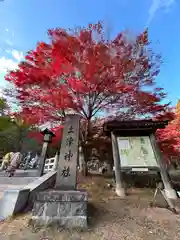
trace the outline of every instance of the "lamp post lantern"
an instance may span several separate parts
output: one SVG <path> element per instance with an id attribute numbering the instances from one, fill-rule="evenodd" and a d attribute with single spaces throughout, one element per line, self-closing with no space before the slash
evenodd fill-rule
<path id="1" fill-rule="evenodd" d="M 39 172 L 38 170 L 39 174 L 37 175 L 42 176 L 44 172 L 44 168 L 47 152 L 48 146 L 50 142 L 51 144 L 52 140 L 52 139 L 55 135 L 54 133 L 47 128 L 45 130 L 41 131 L 41 135 L 42 133 L 44 137 L 43 140 L 43 145 L 41 154 L 39 162 Z"/>

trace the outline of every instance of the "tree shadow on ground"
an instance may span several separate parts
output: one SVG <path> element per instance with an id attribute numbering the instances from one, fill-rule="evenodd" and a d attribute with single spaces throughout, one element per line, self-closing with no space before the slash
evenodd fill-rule
<path id="1" fill-rule="evenodd" d="M 88 222 L 88 226 L 91 228 L 95 226 L 97 224 L 95 223 L 99 221 L 98 217 L 98 213 L 99 211 L 98 207 L 95 206 L 92 202 L 88 202 L 87 209 Z"/>
<path id="2" fill-rule="evenodd" d="M 88 228 L 91 229 L 98 225 L 102 222 L 102 219 L 105 219 L 109 214 L 108 210 L 99 205 L 96 205 L 92 202 L 88 202 L 87 214 L 88 218 Z"/>

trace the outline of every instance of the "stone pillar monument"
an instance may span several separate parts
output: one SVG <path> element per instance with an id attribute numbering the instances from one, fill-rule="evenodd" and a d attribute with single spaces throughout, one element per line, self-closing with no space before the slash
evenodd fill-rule
<path id="1" fill-rule="evenodd" d="M 39 225 L 47 225 L 55 223 L 63 227 L 70 228 L 76 227 L 87 228 L 87 192 L 85 191 L 76 190 L 77 161 L 78 157 L 79 133 L 79 127 L 80 117 L 77 115 L 67 115 L 64 127 L 60 153 L 57 170 L 56 183 L 54 189 L 49 189 L 46 191 L 38 193 L 34 204 L 33 213 L 32 219 Z"/>

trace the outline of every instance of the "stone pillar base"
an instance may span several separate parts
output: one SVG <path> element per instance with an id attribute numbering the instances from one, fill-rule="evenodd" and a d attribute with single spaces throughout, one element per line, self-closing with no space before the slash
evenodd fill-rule
<path id="1" fill-rule="evenodd" d="M 74 228 L 78 227 L 83 228 L 87 228 L 87 191 L 71 191 L 51 190 L 46 190 L 48 191 L 40 192 L 37 194 L 32 213 L 32 224 L 43 226 L 41 225 L 49 225 L 56 224 L 62 227 L 67 228 Z"/>
<path id="2" fill-rule="evenodd" d="M 169 199 L 172 199 L 176 200 L 177 199 L 177 195 L 175 190 L 172 188 L 167 188 L 169 189 L 164 189 L 164 191 L 166 195 Z"/>
<path id="3" fill-rule="evenodd" d="M 116 193 L 119 197 L 124 198 L 126 194 L 125 193 L 125 189 L 123 188 L 116 188 Z"/>

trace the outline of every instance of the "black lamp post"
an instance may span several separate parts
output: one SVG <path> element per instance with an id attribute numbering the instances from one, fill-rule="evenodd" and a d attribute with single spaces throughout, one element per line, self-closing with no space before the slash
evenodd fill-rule
<path id="1" fill-rule="evenodd" d="M 47 152 L 48 146 L 50 142 L 51 144 L 52 140 L 52 138 L 56 135 L 53 132 L 46 128 L 45 130 L 41 131 L 41 135 L 42 134 L 44 135 L 43 144 L 42 150 L 39 163 L 39 172 L 38 170 L 39 174 L 37 175 L 42 176 L 44 172 L 44 168 Z"/>

